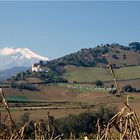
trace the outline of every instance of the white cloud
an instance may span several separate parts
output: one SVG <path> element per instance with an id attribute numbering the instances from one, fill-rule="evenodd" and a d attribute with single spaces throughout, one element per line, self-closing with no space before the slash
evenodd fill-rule
<path id="1" fill-rule="evenodd" d="M 2 49 L 0 49 L 0 55 L 11 55 L 16 53 L 15 49 L 11 47 L 10 48 L 6 47 Z"/>

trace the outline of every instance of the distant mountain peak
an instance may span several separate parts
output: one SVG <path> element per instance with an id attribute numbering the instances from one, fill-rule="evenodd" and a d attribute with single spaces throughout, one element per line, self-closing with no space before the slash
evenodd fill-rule
<path id="1" fill-rule="evenodd" d="M 40 55 L 36 53 L 35 53 L 29 49 L 27 48 L 16 48 L 10 47 L 6 47 L 2 49 L 0 49 L 0 70 L 3 70 L 8 69 L 14 67 L 30 67 L 32 64 L 37 63 L 41 60 L 43 61 L 47 61 L 49 60 L 48 57 L 45 57 Z"/>
<path id="2" fill-rule="evenodd" d="M 2 49 L 0 49 L 0 55 L 5 56 L 11 56 L 11 58 L 15 59 L 19 58 L 17 59 L 24 59 L 22 58 L 30 59 L 34 58 L 32 59 L 37 59 L 41 60 L 48 61 L 48 58 L 46 57 L 41 56 L 35 53 L 29 49 L 27 48 L 15 48 L 9 47 L 11 48 L 6 47 Z"/>

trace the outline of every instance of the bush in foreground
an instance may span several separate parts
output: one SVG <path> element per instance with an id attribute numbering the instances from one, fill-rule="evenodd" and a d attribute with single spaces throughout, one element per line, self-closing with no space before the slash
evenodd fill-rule
<path id="1" fill-rule="evenodd" d="M 107 124 L 108 121 L 116 114 L 117 110 L 113 108 L 105 107 L 101 107 L 95 112 L 89 112 L 81 113 L 81 114 L 77 116 L 78 115 L 70 115 L 67 117 L 56 120 L 55 123 L 59 131 L 60 129 L 61 133 L 63 133 L 65 138 L 68 139 L 71 132 L 75 133 L 76 138 L 79 138 L 81 134 L 85 133 L 92 134 L 90 133 L 94 133 L 98 130 L 96 130 L 97 119 L 100 118 L 100 121 L 102 125 Z"/>

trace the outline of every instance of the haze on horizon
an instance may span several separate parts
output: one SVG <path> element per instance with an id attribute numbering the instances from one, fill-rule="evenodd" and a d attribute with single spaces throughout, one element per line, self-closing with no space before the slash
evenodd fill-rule
<path id="1" fill-rule="evenodd" d="M 41 55 L 49 57 L 51 59 L 59 57 L 79 50 L 83 48 L 92 48 L 96 46 L 101 44 L 112 43 L 119 43 L 125 45 L 133 41 L 140 42 L 140 6 L 140 2 L 138 1 L 133 2 L 129 1 L 105 2 L 87 1 L 51 1 L 44 1 L 40 2 L 38 1 L 34 1 L 26 2 L 28 1 L 16 2 L 0 1 L 0 49 L 6 47 L 24 48 L 28 48 L 32 50 Z"/>

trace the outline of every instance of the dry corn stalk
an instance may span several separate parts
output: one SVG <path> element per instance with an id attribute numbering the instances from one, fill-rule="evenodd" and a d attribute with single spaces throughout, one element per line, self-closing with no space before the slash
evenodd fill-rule
<path id="1" fill-rule="evenodd" d="M 69 139 L 71 140 L 75 140 L 75 134 L 72 132 L 71 131 Z"/>
<path id="2" fill-rule="evenodd" d="M 97 125 L 98 132 L 97 136 L 97 140 L 103 140 L 116 139 L 116 136 L 113 136 L 114 133 L 120 134 L 119 135 L 118 139 L 122 140 L 127 139 L 135 139 L 139 140 L 140 138 L 140 124 L 136 114 L 135 111 L 132 110 L 129 105 L 128 100 L 127 99 L 127 103 L 124 99 L 121 93 L 121 91 L 117 82 L 117 81 L 112 65 L 110 63 L 109 56 L 107 56 L 107 59 L 109 64 L 108 66 L 110 70 L 112 76 L 114 80 L 114 82 L 119 93 L 123 103 L 124 103 L 125 107 L 116 114 L 108 123 L 105 129 L 103 130 L 102 131 L 98 120 Z"/>
<path id="3" fill-rule="evenodd" d="M 125 106 L 122 110 L 117 113 L 108 123 L 105 129 L 105 130 L 98 129 L 98 133 L 97 138 L 99 140 L 104 140 L 113 139 L 116 137 L 112 135 L 113 133 L 118 134 L 120 134 L 119 138 L 120 140 L 129 139 L 138 139 L 136 140 L 140 139 L 140 128 L 139 121 L 137 119 L 135 112 L 133 111 L 130 112 L 128 108 L 128 107 Z M 100 125 L 100 124 L 98 123 L 97 125 L 99 129 Z"/>
<path id="4" fill-rule="evenodd" d="M 8 104 L 3 93 L 2 88 L 0 91 L 2 102 L 1 101 L 1 106 L 4 107 L 7 112 L 7 115 L 5 119 L 4 120 L 3 127 L 1 124 L 1 129 L 0 138 L 3 139 L 12 139 L 10 140 L 17 139 L 22 139 L 24 130 L 26 126 L 26 124 L 19 130 L 17 130 L 16 126 L 12 118 L 9 108 Z M 7 123 L 9 123 L 10 121 L 10 126 L 7 125 Z"/>
<path id="5" fill-rule="evenodd" d="M 46 140 L 44 139 L 51 140 L 58 140 L 62 139 L 63 135 L 59 133 L 59 132 L 56 127 L 54 123 L 54 117 L 49 115 L 49 112 L 47 115 L 47 119 L 48 123 L 47 126 L 43 126 L 45 125 L 40 122 L 34 124 L 35 128 L 35 139 L 40 140 Z M 56 132 L 57 134 L 57 135 L 55 134 Z"/>
<path id="6" fill-rule="evenodd" d="M 38 140 L 44 140 L 45 139 L 43 134 L 44 134 L 43 130 L 41 126 L 41 122 L 37 123 L 34 124 L 35 128 L 35 139 Z"/>
<path id="7" fill-rule="evenodd" d="M 52 115 L 51 117 L 48 111 L 47 115 L 48 125 L 47 124 L 48 128 L 47 126 L 48 130 L 48 135 L 49 133 L 48 138 L 49 139 L 54 140 L 59 139 L 59 140 L 63 138 L 63 134 L 61 134 L 55 125 L 54 121 L 54 117 Z M 56 132 L 57 136 L 54 135 Z"/>
<path id="8" fill-rule="evenodd" d="M 3 93 L 2 89 L 1 88 L 0 92 L 2 100 L 1 104 L 2 108 L 3 106 L 7 112 L 9 121 L 10 123 L 10 130 L 7 130 L 8 133 L 9 131 L 9 135 L 12 135 L 14 133 L 15 134 L 17 132 L 15 124 L 11 116 L 10 112 L 7 101 L 6 100 Z M 1 134 L 2 139 L 3 138 L 3 134 Z M 2 131 L 2 133 L 3 133 L 3 132 Z"/>

